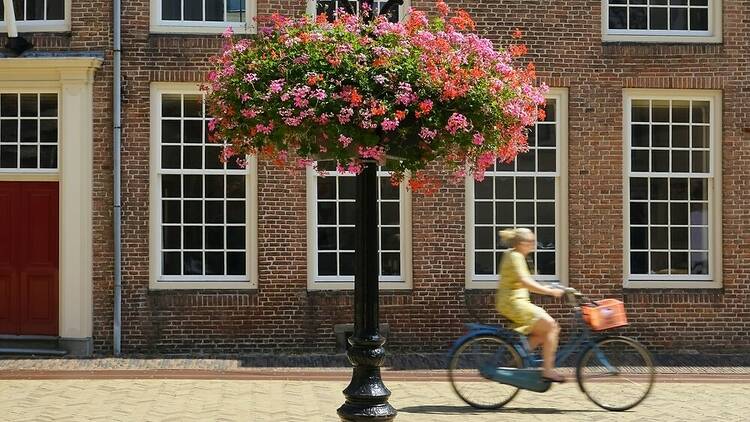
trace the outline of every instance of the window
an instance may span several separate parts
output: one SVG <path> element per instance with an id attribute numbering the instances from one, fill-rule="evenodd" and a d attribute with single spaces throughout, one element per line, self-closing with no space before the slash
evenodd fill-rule
<path id="1" fill-rule="evenodd" d="M 602 17 L 604 41 L 707 42 L 721 42 L 721 0 L 604 0 Z"/>
<path id="2" fill-rule="evenodd" d="M 68 18 L 70 7 L 70 1 L 62 0 L 12 0 L 14 6 L 15 18 L 20 32 L 39 31 L 60 31 L 69 30 L 69 22 Z M 0 30 L 5 33 L 5 11 L 3 2 L 0 0 Z"/>
<path id="3" fill-rule="evenodd" d="M 626 220 L 626 284 L 649 287 L 649 282 L 661 281 L 666 283 L 653 283 L 654 287 L 669 286 L 669 282 L 700 282 L 697 287 L 707 287 L 706 282 L 717 280 L 719 256 L 717 238 L 719 229 L 718 192 L 719 118 L 718 109 L 720 101 L 718 94 L 706 95 L 701 93 L 681 92 L 656 95 L 645 92 L 626 91 L 625 137 L 627 141 Z"/>
<path id="4" fill-rule="evenodd" d="M 58 165 L 58 147 L 59 143 L 58 132 L 58 95 L 54 93 L 0 93 L 0 172 L 9 171 L 42 172 L 57 171 Z"/>
<path id="5" fill-rule="evenodd" d="M 237 33 L 253 33 L 255 29 L 255 16 L 256 4 L 255 0 L 152 0 L 152 9 L 151 14 L 152 18 L 151 27 L 152 32 L 218 33 L 222 32 L 228 27 L 232 27 Z"/>
<path id="6" fill-rule="evenodd" d="M 320 176 L 312 169 L 308 169 L 308 203 L 309 281 L 308 285 L 311 290 L 322 289 L 353 288 L 354 270 L 356 193 L 355 176 L 349 173 L 343 174 L 336 172 L 333 162 L 320 162 L 317 170 L 325 172 L 325 176 Z M 411 288 L 411 228 L 410 195 L 403 186 L 395 187 L 390 184 L 390 172 L 382 168 L 378 171 L 379 243 L 380 282 L 382 288 Z"/>
<path id="7" fill-rule="evenodd" d="M 335 0 L 308 0 L 307 13 L 311 15 L 315 15 L 326 14 L 332 21 L 335 11 L 343 7 L 342 5 L 343 1 Z M 403 4 L 398 7 L 398 13 L 390 13 L 389 21 L 394 22 L 398 22 L 404 18 L 410 7 L 410 0 L 404 0 Z M 387 2 L 387 0 L 372 0 L 376 10 L 379 12 Z M 356 13 L 360 13 L 360 1 L 350 1 L 352 8 Z"/>
<path id="8" fill-rule="evenodd" d="M 547 99 L 545 120 L 537 123 L 529 134 L 529 151 L 518 155 L 514 162 L 506 164 L 499 162 L 487 172 L 484 180 L 478 183 L 471 177 L 467 182 L 467 258 L 467 283 L 468 287 L 493 288 L 497 286 L 499 263 L 507 247 L 501 243 L 498 233 L 505 228 L 526 227 L 535 232 L 537 240 L 536 251 L 529 256 L 529 267 L 537 280 L 566 282 L 566 250 L 567 196 L 565 184 L 567 147 L 567 91 L 560 89 L 552 89 Z"/>
<path id="9" fill-rule="evenodd" d="M 221 145 L 207 141 L 207 124 L 210 117 L 206 116 L 202 94 L 194 89 L 179 89 L 166 87 L 160 90 L 156 89 L 152 112 L 153 119 L 152 164 L 156 171 L 152 173 L 152 243 L 156 284 L 167 283 L 166 287 L 179 287 L 180 283 L 193 282 L 187 286 L 208 288 L 221 287 L 246 287 L 253 277 L 254 222 L 254 181 L 248 177 L 252 170 L 240 168 L 233 159 L 224 164 L 220 162 Z"/>

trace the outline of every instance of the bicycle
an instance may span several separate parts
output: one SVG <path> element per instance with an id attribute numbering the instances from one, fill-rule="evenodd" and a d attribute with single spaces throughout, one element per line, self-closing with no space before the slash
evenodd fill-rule
<path id="1" fill-rule="evenodd" d="M 448 354 L 449 361 L 448 370 L 449 379 L 456 394 L 465 402 L 473 407 L 483 409 L 498 409 L 510 402 L 521 389 L 542 392 L 549 390 L 551 383 L 541 377 L 540 367 L 543 361 L 538 353 L 530 352 L 527 338 L 503 327 L 471 323 L 467 325 L 469 332 L 455 341 Z M 573 308 L 576 325 L 576 334 L 569 343 L 559 348 L 555 360 L 556 366 L 560 366 L 575 354 L 579 355 L 575 367 L 575 376 L 580 390 L 596 405 L 609 411 L 622 411 L 630 409 L 642 402 L 649 394 L 653 386 L 655 373 L 652 357 L 648 350 L 634 339 L 595 332 L 584 319 L 582 308 L 596 306 L 597 302 L 589 300 L 574 289 L 564 287 L 566 300 Z M 589 309 L 586 317 L 591 319 Z"/>

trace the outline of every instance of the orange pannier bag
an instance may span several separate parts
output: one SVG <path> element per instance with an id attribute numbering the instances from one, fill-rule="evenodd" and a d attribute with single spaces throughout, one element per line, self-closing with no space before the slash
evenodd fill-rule
<path id="1" fill-rule="evenodd" d="M 583 319 L 594 331 L 600 331 L 623 326 L 628 325 L 624 305 L 622 301 L 615 299 L 603 299 L 582 307 Z"/>

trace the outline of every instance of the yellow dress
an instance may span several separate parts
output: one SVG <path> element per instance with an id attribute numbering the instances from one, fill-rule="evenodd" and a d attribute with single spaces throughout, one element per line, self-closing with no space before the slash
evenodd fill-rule
<path id="1" fill-rule="evenodd" d="M 518 332 L 527 336 L 536 322 L 548 314 L 541 308 L 531 303 L 528 291 L 521 282 L 521 277 L 530 276 L 528 266 L 523 255 L 515 250 L 510 250 L 504 253 L 500 266 L 500 281 L 496 296 L 496 307 L 499 312 L 513 323 L 513 328 Z"/>

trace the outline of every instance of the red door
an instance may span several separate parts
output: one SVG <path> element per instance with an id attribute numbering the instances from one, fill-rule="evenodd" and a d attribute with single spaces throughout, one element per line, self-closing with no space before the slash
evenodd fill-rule
<path id="1" fill-rule="evenodd" d="M 58 275 L 59 263 L 58 182 L 0 182 L 0 334 L 39 335 L 58 335 Z"/>

